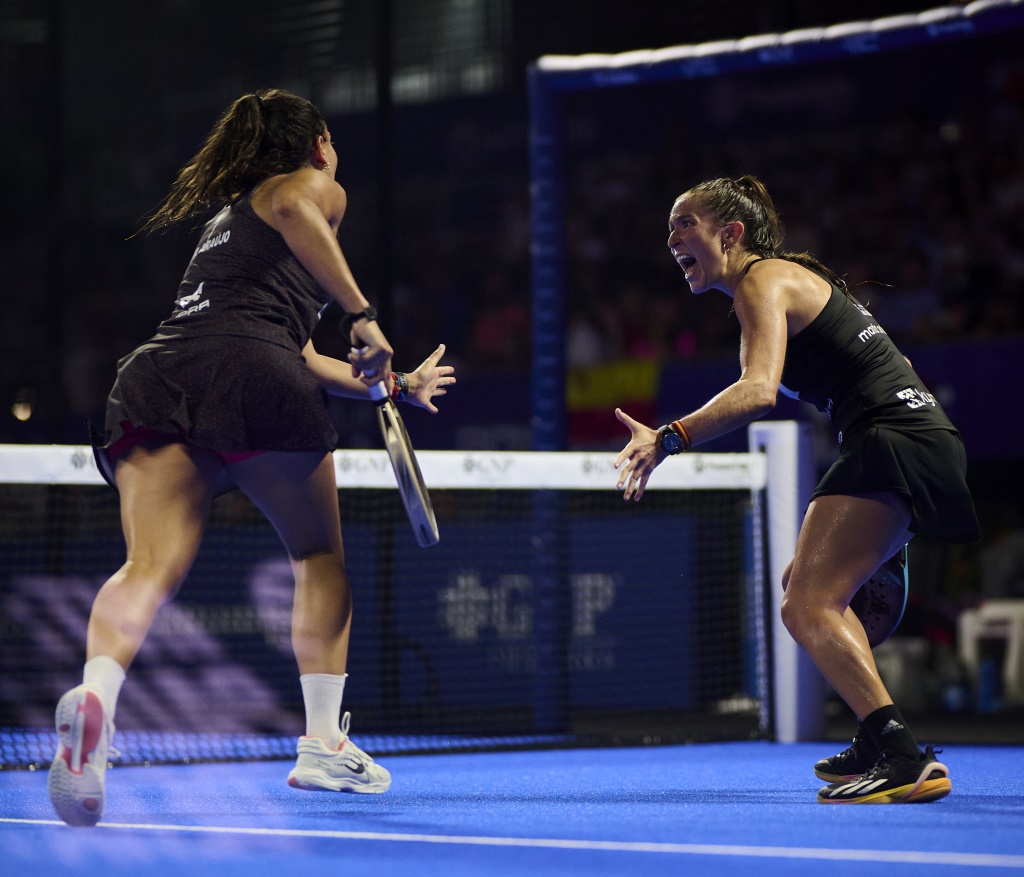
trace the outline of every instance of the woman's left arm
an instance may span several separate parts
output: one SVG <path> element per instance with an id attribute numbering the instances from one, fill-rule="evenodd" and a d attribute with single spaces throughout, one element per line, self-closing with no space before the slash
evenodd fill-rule
<path id="1" fill-rule="evenodd" d="M 770 272 L 760 271 L 757 280 L 749 274 L 735 291 L 734 309 L 741 326 L 740 358 L 741 374 L 737 381 L 719 393 L 698 409 L 682 418 L 691 446 L 725 435 L 769 413 L 775 406 L 785 358 L 788 333 L 787 322 L 787 290 L 784 283 L 770 282 L 767 277 Z M 657 443 L 657 432 L 633 419 L 620 409 L 615 409 L 616 418 L 630 429 L 631 437 L 627 445 L 616 457 L 615 468 L 620 470 L 617 486 L 625 499 L 639 500 L 653 471 L 667 456 Z"/>

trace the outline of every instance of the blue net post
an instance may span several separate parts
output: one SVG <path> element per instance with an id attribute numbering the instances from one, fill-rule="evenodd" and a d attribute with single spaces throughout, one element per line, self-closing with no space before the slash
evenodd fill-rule
<path id="1" fill-rule="evenodd" d="M 535 65 L 529 69 L 531 207 L 532 295 L 532 446 L 535 451 L 558 451 L 566 448 L 564 242 L 564 185 L 561 164 L 561 121 L 558 95 L 546 86 L 545 78 Z M 567 730 L 569 695 L 568 656 L 571 614 L 561 497 L 557 491 L 538 490 L 533 497 L 533 648 L 534 670 L 533 713 L 537 732 L 558 732 Z"/>
<path id="2" fill-rule="evenodd" d="M 538 451 L 558 451 L 566 448 L 565 345 L 564 183 L 562 168 L 561 116 L 559 95 L 545 85 L 545 78 L 535 65 L 529 70 L 530 131 L 532 316 L 532 448 Z"/>

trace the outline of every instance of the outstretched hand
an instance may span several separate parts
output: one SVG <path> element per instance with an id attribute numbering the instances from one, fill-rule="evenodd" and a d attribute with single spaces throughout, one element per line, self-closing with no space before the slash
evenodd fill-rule
<path id="1" fill-rule="evenodd" d="M 654 470 L 667 455 L 657 446 L 657 431 L 640 423 L 618 408 L 615 411 L 616 418 L 631 430 L 631 439 L 617 457 L 614 464 L 616 469 L 622 470 L 616 486 L 623 491 L 624 500 L 640 501 L 647 483 Z"/>
<path id="2" fill-rule="evenodd" d="M 423 362 L 416 370 L 407 374 L 408 389 L 405 401 L 434 413 L 439 413 L 432 401 L 432 397 L 446 395 L 448 387 L 456 382 L 453 366 L 438 366 L 437 364 L 447 348 L 441 343 Z"/>

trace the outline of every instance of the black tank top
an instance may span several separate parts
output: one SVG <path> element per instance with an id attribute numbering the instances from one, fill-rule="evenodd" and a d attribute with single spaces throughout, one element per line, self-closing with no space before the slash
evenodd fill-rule
<path id="1" fill-rule="evenodd" d="M 177 293 L 174 312 L 159 326 L 155 341 L 166 341 L 174 338 L 225 335 L 256 338 L 299 350 L 305 346 L 317 321 L 319 313 L 329 297 L 293 254 L 280 234 L 265 223 L 253 211 L 250 192 L 222 210 L 206 224 Z"/>
<path id="2" fill-rule="evenodd" d="M 831 294 L 824 308 L 812 322 L 788 342 L 781 389 L 787 395 L 810 403 L 829 416 L 838 442 L 851 435 L 874 426 L 883 426 L 909 431 L 936 429 L 955 429 L 937 401 L 868 310 L 830 281 Z"/>

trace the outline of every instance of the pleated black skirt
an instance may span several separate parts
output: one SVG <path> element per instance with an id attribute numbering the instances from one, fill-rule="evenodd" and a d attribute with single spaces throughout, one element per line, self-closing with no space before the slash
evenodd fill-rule
<path id="1" fill-rule="evenodd" d="M 178 437 L 191 444 L 211 450 L 237 452 L 262 450 L 283 451 L 333 450 L 339 437 L 328 415 L 327 396 L 298 351 L 268 341 L 240 336 L 206 336 L 148 341 L 119 362 L 116 381 L 107 401 L 103 447 L 116 443 L 123 433 L 125 423 Z"/>
<path id="2" fill-rule="evenodd" d="M 966 458 L 962 439 L 958 432 L 942 429 L 904 431 L 883 427 L 876 427 L 845 438 L 839 458 L 826 473 L 812 495 L 855 495 L 876 492 L 893 492 L 905 497 L 910 504 L 912 512 L 911 530 L 916 533 L 952 542 L 964 543 L 980 539 L 980 528 L 971 494 L 966 481 Z"/>

